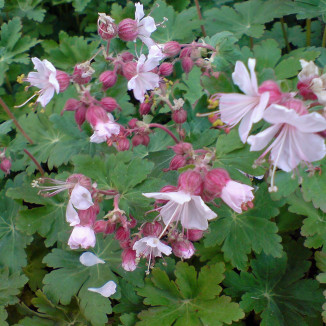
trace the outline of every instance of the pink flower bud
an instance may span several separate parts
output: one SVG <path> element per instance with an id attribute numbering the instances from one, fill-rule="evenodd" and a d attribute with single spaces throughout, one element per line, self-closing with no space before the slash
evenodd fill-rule
<path id="1" fill-rule="evenodd" d="M 187 48 L 183 48 L 181 51 L 179 58 L 181 59 L 186 57 L 190 57 L 192 49 L 189 47 L 185 47 Z"/>
<path id="2" fill-rule="evenodd" d="M 131 61 L 123 64 L 122 68 L 123 72 L 123 76 L 127 79 L 129 80 L 137 74 L 137 63 L 132 61 Z"/>
<path id="3" fill-rule="evenodd" d="M 184 172 L 179 176 L 178 181 L 178 185 L 179 189 L 184 191 L 193 195 L 199 195 L 202 193 L 203 189 L 203 182 L 201 174 L 199 172 L 191 170 L 187 170 L 189 171 Z"/>
<path id="4" fill-rule="evenodd" d="M 109 88 L 113 87 L 116 83 L 117 79 L 117 75 L 115 71 L 108 71 L 110 70 L 103 72 L 99 77 L 99 81 L 102 82 L 103 85 L 102 88 L 104 91 L 108 89 Z"/>
<path id="5" fill-rule="evenodd" d="M 113 112 L 117 107 L 118 109 L 118 104 L 116 100 L 114 98 L 110 97 L 103 97 L 100 102 L 103 108 L 108 112 Z"/>
<path id="6" fill-rule="evenodd" d="M 76 83 L 81 85 L 86 84 L 92 79 L 92 75 L 94 71 L 90 67 L 89 65 L 79 64 L 74 67 L 74 71 L 72 77 L 73 81 Z"/>
<path id="7" fill-rule="evenodd" d="M 152 105 L 153 104 L 149 103 L 144 102 L 142 103 L 141 104 L 139 110 L 140 115 L 148 115 L 146 114 L 150 113 Z"/>
<path id="8" fill-rule="evenodd" d="M 193 147 L 192 148 L 192 144 L 184 142 L 181 142 L 175 145 L 170 147 L 177 155 L 182 155 L 187 154 L 192 151 Z"/>
<path id="9" fill-rule="evenodd" d="M 143 233 L 143 234 L 145 237 L 149 236 L 153 236 L 158 238 L 162 232 L 163 231 L 163 227 L 162 224 L 156 221 L 154 222 L 149 222 L 145 223 L 142 229 Z"/>
<path id="10" fill-rule="evenodd" d="M 86 113 L 86 120 L 93 126 L 94 126 L 100 121 L 106 122 L 109 120 L 106 112 L 102 107 L 94 105 L 93 105 L 89 107 Z"/>
<path id="11" fill-rule="evenodd" d="M 137 134 L 133 136 L 132 141 L 132 145 L 135 147 L 141 145 L 143 142 L 143 136 L 138 134 Z"/>
<path id="12" fill-rule="evenodd" d="M 166 62 L 165 62 L 161 64 L 159 68 L 159 73 L 163 76 L 168 76 L 172 74 L 173 70 L 174 67 L 172 63 Z"/>
<path id="13" fill-rule="evenodd" d="M 195 252 L 195 249 L 193 245 L 189 240 L 185 239 L 181 239 L 174 242 L 173 242 L 171 246 L 174 254 L 176 256 L 183 259 L 188 259 L 192 257 Z"/>
<path id="14" fill-rule="evenodd" d="M 143 135 L 143 139 L 142 143 L 144 146 L 148 146 L 149 142 L 150 144 L 150 139 L 149 135 L 145 134 Z"/>
<path id="15" fill-rule="evenodd" d="M 70 76 L 65 72 L 60 70 L 56 70 L 56 79 L 58 80 L 59 86 L 59 92 L 62 92 L 66 90 L 70 84 Z"/>
<path id="16" fill-rule="evenodd" d="M 317 100 L 317 97 L 311 89 L 310 86 L 311 81 L 309 80 L 307 81 L 299 81 L 297 85 L 297 87 L 301 96 L 302 96 L 304 100 Z"/>
<path id="17" fill-rule="evenodd" d="M 296 111 L 299 115 L 304 115 L 309 113 L 303 101 L 302 101 L 298 99 L 291 99 L 283 103 L 284 106 L 290 109 L 292 109 Z"/>
<path id="18" fill-rule="evenodd" d="M 173 111 L 172 114 L 172 120 L 177 123 L 180 124 L 181 124 L 187 121 L 187 111 L 181 108 L 181 109 Z"/>
<path id="19" fill-rule="evenodd" d="M 136 257 L 136 251 L 130 248 L 126 248 L 128 249 L 123 250 L 122 255 L 122 266 L 124 270 L 129 271 L 133 271 L 135 270 L 137 266 Z"/>
<path id="20" fill-rule="evenodd" d="M 192 69 L 194 65 L 194 64 L 193 60 L 189 57 L 186 57 L 181 60 L 181 62 L 182 68 L 187 75 Z"/>
<path id="21" fill-rule="evenodd" d="M 162 187 L 160 191 L 161 192 L 176 192 L 178 190 L 176 186 L 169 185 L 165 185 L 167 186 Z"/>
<path id="22" fill-rule="evenodd" d="M 184 156 L 180 155 L 177 155 L 173 157 L 170 163 L 168 171 L 169 170 L 177 170 L 182 167 L 183 167 L 187 164 L 187 160 Z"/>
<path id="23" fill-rule="evenodd" d="M 10 172 L 11 167 L 12 163 L 11 165 L 11 160 L 5 157 L 0 164 L 0 168 L 5 174 L 9 174 Z"/>
<path id="24" fill-rule="evenodd" d="M 106 229 L 108 222 L 109 221 L 101 220 L 97 220 L 95 223 L 93 228 L 95 233 L 104 233 Z"/>
<path id="25" fill-rule="evenodd" d="M 63 111 L 75 111 L 80 107 L 81 103 L 81 102 L 75 99 L 71 98 L 67 100 L 65 104 L 64 108 L 62 112 L 63 114 Z"/>
<path id="26" fill-rule="evenodd" d="M 110 40 L 116 36 L 118 31 L 118 28 L 116 24 L 112 22 L 108 21 L 99 24 L 98 30 L 98 33 L 103 40 Z"/>
<path id="27" fill-rule="evenodd" d="M 113 234 L 115 232 L 116 228 L 116 223 L 111 221 L 110 219 L 107 224 L 106 228 L 104 232 L 104 234 Z"/>
<path id="28" fill-rule="evenodd" d="M 115 237 L 116 240 L 120 241 L 124 241 L 129 240 L 130 236 L 130 230 L 123 227 L 119 227 L 116 232 Z"/>
<path id="29" fill-rule="evenodd" d="M 203 236 L 204 232 L 201 230 L 192 229 L 188 229 L 186 232 L 187 238 L 189 241 L 199 241 Z"/>
<path id="30" fill-rule="evenodd" d="M 80 225 L 85 226 L 89 226 L 91 227 L 94 223 L 98 214 L 100 209 L 98 204 L 96 202 L 94 205 L 85 210 L 80 210 L 79 209 L 78 214 L 80 221 Z"/>
<path id="31" fill-rule="evenodd" d="M 135 118 L 131 119 L 128 123 L 129 127 L 131 128 L 135 128 L 136 126 L 136 124 L 138 120 Z"/>
<path id="32" fill-rule="evenodd" d="M 129 18 L 126 18 L 121 21 L 118 26 L 118 35 L 121 40 L 126 41 L 133 41 L 137 38 L 138 34 L 138 30 L 137 21 L 134 20 Z"/>
<path id="33" fill-rule="evenodd" d="M 166 43 L 165 44 L 163 49 L 163 53 L 167 55 L 168 56 L 174 56 L 178 55 L 181 50 L 181 47 L 179 43 L 175 41 L 170 41 Z"/>
<path id="34" fill-rule="evenodd" d="M 124 51 L 121 55 L 121 57 L 124 62 L 128 62 L 133 60 L 134 58 L 133 54 L 127 51 L 125 53 Z"/>
<path id="35" fill-rule="evenodd" d="M 129 240 L 121 241 L 119 242 L 120 248 L 125 249 L 130 248 L 130 240 L 128 239 Z"/>
<path id="36" fill-rule="evenodd" d="M 117 150 L 120 151 L 125 151 L 129 150 L 130 146 L 129 140 L 127 138 L 123 137 L 124 138 L 119 138 L 117 142 L 116 141 L 117 146 Z"/>
<path id="37" fill-rule="evenodd" d="M 67 178 L 66 181 L 68 183 L 77 184 L 77 183 L 84 187 L 85 188 L 89 190 L 92 188 L 92 184 L 91 179 L 87 177 L 82 174 L 73 174 Z"/>
<path id="38" fill-rule="evenodd" d="M 223 189 L 226 185 L 227 183 L 230 179 L 230 177 L 227 171 L 221 168 L 217 168 L 211 170 L 206 173 L 204 180 L 204 184 L 203 199 L 206 201 L 210 201 L 214 199 L 215 197 L 219 197 Z"/>
<path id="39" fill-rule="evenodd" d="M 87 108 L 83 105 L 75 111 L 75 120 L 79 128 L 80 128 L 85 121 L 86 120 L 86 116 Z"/>
<path id="40" fill-rule="evenodd" d="M 266 80 L 268 81 L 264 81 L 260 86 L 258 90 L 259 93 L 262 94 L 265 92 L 269 92 L 269 100 L 268 105 L 280 103 L 282 99 L 282 93 L 278 85 L 275 81 L 271 80 Z"/>

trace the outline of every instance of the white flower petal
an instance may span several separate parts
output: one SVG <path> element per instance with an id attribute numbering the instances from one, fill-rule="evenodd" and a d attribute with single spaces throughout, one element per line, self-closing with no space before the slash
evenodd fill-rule
<path id="1" fill-rule="evenodd" d="M 259 95 L 256 89 L 257 85 L 253 84 L 254 80 L 253 81 L 251 77 L 250 79 L 249 73 L 243 62 L 239 61 L 237 61 L 235 67 L 235 69 L 232 75 L 233 82 L 247 95 L 251 96 L 255 96 Z M 252 66 L 253 62 L 251 61 L 247 61 L 250 62 L 250 69 L 252 69 Z M 256 59 L 251 59 L 254 60 Z"/>
<path id="2" fill-rule="evenodd" d="M 152 198 L 156 199 L 167 200 L 175 202 L 179 204 L 182 204 L 191 200 L 191 195 L 188 194 L 182 191 L 179 191 L 175 192 L 163 192 L 145 193 L 141 194 L 148 198 Z"/>
<path id="3" fill-rule="evenodd" d="M 281 125 L 277 124 L 276 124 L 255 135 L 248 136 L 247 143 L 251 145 L 250 150 L 251 151 L 259 151 L 266 147 L 268 144 L 273 138 L 277 133 L 281 127 Z"/>
<path id="4" fill-rule="evenodd" d="M 96 256 L 96 255 L 90 252 L 85 252 L 80 256 L 79 260 L 82 265 L 87 266 L 92 266 L 98 264 L 103 264 L 106 262 L 104 261 Z"/>
<path id="5" fill-rule="evenodd" d="M 98 293 L 105 297 L 109 297 L 115 293 L 116 293 L 116 290 L 117 284 L 113 281 L 112 280 L 108 282 L 101 287 L 99 288 L 88 288 L 89 291 Z"/>
<path id="6" fill-rule="evenodd" d="M 70 200 L 69 200 L 66 211 L 66 220 L 70 225 L 71 226 L 79 225 L 80 221 L 78 214 L 75 209 L 74 209 L 72 204 Z"/>
<path id="7" fill-rule="evenodd" d="M 143 10 L 143 6 L 140 2 L 136 2 L 138 3 L 135 3 L 136 10 L 135 11 L 135 20 L 139 22 L 145 15 Z"/>
<path id="8" fill-rule="evenodd" d="M 96 238 L 95 233 L 93 229 L 87 226 L 75 226 L 72 232 L 68 241 L 68 245 L 69 245 L 71 249 L 77 249 L 80 247 L 86 249 L 90 247 L 94 247 L 96 243 Z"/>
<path id="9" fill-rule="evenodd" d="M 78 209 L 83 210 L 85 210 L 94 205 L 91 194 L 87 189 L 79 184 L 76 184 L 72 191 L 70 199 L 71 203 Z"/>

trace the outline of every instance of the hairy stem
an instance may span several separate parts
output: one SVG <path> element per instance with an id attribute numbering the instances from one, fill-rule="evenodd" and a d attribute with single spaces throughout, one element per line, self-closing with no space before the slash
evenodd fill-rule
<path id="1" fill-rule="evenodd" d="M 175 142 L 176 143 L 177 143 L 178 145 L 179 141 L 176 137 L 169 129 L 164 126 L 160 124 L 154 123 L 152 123 L 148 125 L 151 128 L 159 128 L 163 130 L 171 136 Z"/>
<path id="2" fill-rule="evenodd" d="M 195 0 L 196 7 L 199 20 L 203 20 L 201 13 L 200 7 L 199 4 L 199 0 Z M 205 37 L 207 36 L 204 25 L 202 24 L 201 23 L 201 28 L 203 36 Z"/>
<path id="3" fill-rule="evenodd" d="M 288 40 L 287 33 L 285 28 L 285 24 L 283 16 L 281 19 L 280 17 L 281 26 L 283 35 L 287 50 L 287 52 L 290 52 L 291 50 L 291 48 Z"/>
<path id="4" fill-rule="evenodd" d="M 15 125 L 27 140 L 30 144 L 34 144 L 33 140 L 30 138 L 20 125 L 15 117 L 3 100 L 0 97 L 0 104 L 4 110 L 13 121 Z"/>
<path id="5" fill-rule="evenodd" d="M 42 176 L 43 177 L 45 173 L 43 169 L 36 159 L 28 150 L 24 149 L 24 151 L 31 159 L 37 167 Z"/>

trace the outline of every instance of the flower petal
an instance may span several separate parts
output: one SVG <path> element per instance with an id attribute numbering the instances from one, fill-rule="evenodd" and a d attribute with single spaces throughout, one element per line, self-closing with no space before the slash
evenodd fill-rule
<path id="1" fill-rule="evenodd" d="M 44 107 L 49 103 L 53 96 L 55 90 L 53 86 L 51 86 L 45 89 L 43 87 L 43 91 L 42 94 L 38 97 L 37 102 L 38 102 Z"/>
<path id="2" fill-rule="evenodd" d="M 70 225 L 71 226 L 79 225 L 80 221 L 78 214 L 75 209 L 74 209 L 72 204 L 70 200 L 69 200 L 66 211 L 66 220 Z"/>
<path id="3" fill-rule="evenodd" d="M 270 127 L 259 133 L 258 134 L 249 136 L 247 140 L 247 143 L 251 145 L 250 150 L 251 151 L 259 151 L 266 147 L 268 144 L 273 138 L 277 133 L 281 127 L 281 125 L 274 125 Z"/>
<path id="4" fill-rule="evenodd" d="M 166 200 L 172 201 L 178 204 L 182 204 L 191 200 L 191 195 L 181 191 L 176 191 L 178 192 L 163 192 L 145 193 L 141 194 L 148 198 L 150 198 Z"/>
<path id="5" fill-rule="evenodd" d="M 254 79 L 250 78 L 248 71 L 243 62 L 239 61 L 237 61 L 235 67 L 235 69 L 232 75 L 233 82 L 247 95 L 252 96 L 256 96 L 258 95 L 257 86 L 257 81 L 255 86 L 254 81 Z M 255 58 L 250 60 L 254 60 L 254 62 L 249 60 L 248 63 L 250 63 L 250 67 L 251 71 L 254 67 L 255 63 Z"/>
<path id="6" fill-rule="evenodd" d="M 138 3 L 135 3 L 136 10 L 135 11 L 135 20 L 137 20 L 139 22 L 145 15 L 143 10 L 143 6 L 140 2 L 136 2 Z"/>
<path id="7" fill-rule="evenodd" d="M 99 288 L 88 288 L 89 291 L 98 293 L 105 297 L 109 297 L 115 293 L 116 293 L 116 290 L 117 284 L 113 281 L 112 280 L 108 282 L 101 287 Z"/>
<path id="8" fill-rule="evenodd" d="M 87 266 L 93 266 L 97 264 L 103 264 L 106 262 L 104 261 L 96 256 L 96 255 L 90 252 L 85 252 L 80 256 L 79 260 L 82 265 Z"/>
<path id="9" fill-rule="evenodd" d="M 91 194 L 87 189 L 79 184 L 76 184 L 72 191 L 70 199 L 71 202 L 77 209 L 84 210 L 88 209 L 90 206 L 94 205 Z"/>

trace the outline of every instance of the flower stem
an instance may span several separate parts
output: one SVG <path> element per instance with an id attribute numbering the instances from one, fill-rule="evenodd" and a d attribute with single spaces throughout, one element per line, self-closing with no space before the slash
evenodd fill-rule
<path id="1" fill-rule="evenodd" d="M 326 45 L 326 26 L 325 24 L 323 35 L 322 41 L 322 45 L 320 46 L 325 47 Z"/>
<path id="2" fill-rule="evenodd" d="M 311 44 L 311 19 L 307 19 L 306 22 L 306 46 L 310 46 Z"/>
<path id="3" fill-rule="evenodd" d="M 197 0 L 195 0 L 196 7 L 199 20 L 203 20 L 201 13 L 200 7 L 199 5 L 199 1 Z M 203 36 L 205 37 L 207 36 L 204 25 L 202 24 L 201 23 L 201 28 Z"/>
<path id="4" fill-rule="evenodd" d="M 15 125 L 20 131 L 30 144 L 34 144 L 33 140 L 29 137 L 20 125 L 15 117 L 3 100 L 0 97 L 0 104 L 4 110 L 13 121 Z"/>
<path id="5" fill-rule="evenodd" d="M 148 127 L 153 128 L 159 128 L 163 130 L 170 135 L 177 144 L 179 143 L 179 141 L 176 137 L 169 129 L 164 126 L 160 124 L 154 123 L 152 123 L 148 125 Z"/>
<path id="6" fill-rule="evenodd" d="M 282 18 L 280 18 L 281 25 L 282 31 L 286 46 L 288 52 L 292 51 L 291 50 L 291 48 L 288 40 L 287 33 L 285 28 L 285 24 L 283 16 Z"/>
<path id="7" fill-rule="evenodd" d="M 37 167 L 43 178 L 45 172 L 44 171 L 43 169 L 36 159 L 28 150 L 24 149 L 24 151 L 31 159 Z"/>

